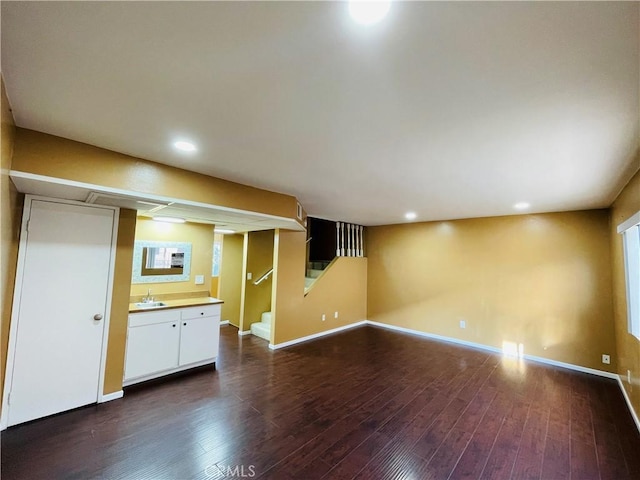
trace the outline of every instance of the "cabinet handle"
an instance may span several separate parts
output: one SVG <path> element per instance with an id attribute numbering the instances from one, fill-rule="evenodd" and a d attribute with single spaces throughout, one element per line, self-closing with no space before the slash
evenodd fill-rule
<path id="1" fill-rule="evenodd" d="M 172 327 L 176 327 L 176 324 L 172 324 Z"/>
<path id="2" fill-rule="evenodd" d="M 187 325 L 186 321 L 184 324 L 183 322 L 183 326 L 186 326 Z"/>
<path id="3" fill-rule="evenodd" d="M 204 315 L 204 312 L 201 312 L 201 315 Z"/>

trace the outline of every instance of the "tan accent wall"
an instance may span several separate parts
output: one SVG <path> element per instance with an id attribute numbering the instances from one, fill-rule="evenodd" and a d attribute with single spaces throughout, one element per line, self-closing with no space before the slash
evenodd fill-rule
<path id="1" fill-rule="evenodd" d="M 210 291 L 211 283 L 212 256 L 214 237 L 214 225 L 188 223 L 180 224 L 160 222 L 143 217 L 139 217 L 136 224 L 135 240 L 142 241 L 188 242 L 192 244 L 190 277 L 189 281 L 179 282 L 145 283 L 131 285 L 131 296 L 145 295 L 150 288 L 153 295 L 169 294 L 199 291 Z M 195 285 L 195 275 L 203 275 L 205 284 Z"/>
<path id="2" fill-rule="evenodd" d="M 296 197 L 268 191 L 144 160 L 86 144 L 26 129 L 18 128 L 16 134 L 16 144 L 12 168 L 19 171 L 145 193 L 164 196 L 215 205 L 291 218 L 296 220 Z"/>
<path id="3" fill-rule="evenodd" d="M 219 279 L 220 283 L 219 290 L 219 298 L 223 300 L 221 312 L 221 320 L 227 320 L 234 326 L 239 327 L 240 323 L 240 314 L 243 262 L 243 255 L 244 241 L 242 235 L 230 235 L 224 235 L 223 239 L 221 273 Z"/>
<path id="4" fill-rule="evenodd" d="M 1 233 L 0 252 L 0 298 L 1 304 L 0 319 L 1 323 L 0 334 L 0 392 L 3 391 L 7 357 L 9 332 L 18 252 L 20 228 L 24 198 L 22 194 L 18 193 L 7 172 L 11 169 L 15 135 L 15 125 L 5 90 L 4 82 L 0 76 L 1 102 L 1 140 L 0 199 L 0 229 Z"/>
<path id="5" fill-rule="evenodd" d="M 246 272 L 252 274 L 252 280 L 244 279 L 245 283 L 244 312 L 240 327 L 241 331 L 245 331 L 250 330 L 251 323 L 260 322 L 262 313 L 271 310 L 272 285 L 273 275 L 258 285 L 253 285 L 260 277 L 273 267 L 274 239 L 274 230 L 266 230 L 268 231 L 249 232 L 248 235 Z"/>
<path id="6" fill-rule="evenodd" d="M 121 209 L 119 217 L 113 287 L 110 318 L 104 383 L 103 392 L 107 394 L 122 390 L 128 319 L 131 273 L 132 275 L 133 244 L 136 226 L 136 210 Z"/>
<path id="7" fill-rule="evenodd" d="M 607 210 L 487 218 L 374 227 L 368 228 L 367 246 L 369 262 L 368 291 L 368 319 L 375 321 L 499 348 L 506 342 L 523 345 L 523 353 L 600 370 L 615 371 L 616 346 L 612 318 L 609 218 Z M 609 366 L 601 363 L 602 353 L 610 354 L 613 363 Z M 466 320 L 466 329 L 461 329 L 458 322 Z"/>
<path id="8" fill-rule="evenodd" d="M 274 252 L 274 277 L 276 284 L 273 295 L 272 304 L 274 314 L 271 344 L 276 344 L 346 326 L 366 319 L 367 297 L 367 258 L 338 258 L 316 283 L 306 297 L 304 293 L 304 281 L 306 265 L 306 233 L 280 230 L 276 230 Z M 322 322 L 322 314 L 326 314 L 326 320 Z M 337 310 L 338 318 L 333 317 Z"/>
<path id="9" fill-rule="evenodd" d="M 617 226 L 640 210 L 640 170 L 630 181 L 617 198 L 614 203 L 611 210 L 611 235 L 613 282 L 613 310 L 618 354 L 617 361 L 617 372 L 621 377 L 625 389 L 630 399 L 636 414 L 640 416 L 640 341 L 628 332 L 625 273 L 624 264 L 624 256 L 622 236 L 617 233 Z M 627 381 L 627 370 L 631 370 L 631 385 Z"/>

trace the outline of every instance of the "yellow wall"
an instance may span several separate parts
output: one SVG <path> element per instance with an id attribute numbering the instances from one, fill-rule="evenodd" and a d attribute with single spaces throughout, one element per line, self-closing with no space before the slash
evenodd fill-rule
<path id="1" fill-rule="evenodd" d="M 276 230 L 274 251 L 275 265 L 274 277 L 275 287 L 272 302 L 274 317 L 271 343 L 277 344 L 355 323 L 366 319 L 367 297 L 367 258 L 339 257 L 315 284 L 306 297 L 304 295 L 304 285 L 306 254 L 306 233 Z M 337 320 L 333 317 L 336 311 L 340 314 Z M 326 321 L 321 321 L 322 314 L 326 314 Z"/>
<path id="2" fill-rule="evenodd" d="M 190 280 L 183 282 L 145 283 L 131 285 L 131 296 L 146 295 L 149 288 L 153 296 L 157 295 L 202 291 L 209 292 L 211 287 L 212 253 L 214 238 L 214 225 L 188 223 L 180 224 L 160 222 L 143 217 L 139 217 L 136 224 L 135 241 L 153 241 L 188 242 L 192 244 Z M 205 284 L 195 285 L 195 275 L 203 275 Z"/>
<path id="3" fill-rule="evenodd" d="M 243 264 L 243 247 L 244 243 L 242 235 L 234 235 L 230 234 L 223 236 L 222 259 L 221 270 L 219 280 L 219 298 L 223 300 L 221 315 L 221 320 L 227 320 L 234 326 L 239 327 L 240 323 L 240 314 L 241 290 L 243 278 L 242 274 Z"/>
<path id="4" fill-rule="evenodd" d="M 617 233 L 617 226 L 640 210 L 640 170 L 631 180 L 618 197 L 611 208 L 611 236 L 613 280 L 613 309 L 618 355 L 618 365 L 617 372 L 621 376 L 622 382 L 628 394 L 636 414 L 640 415 L 640 341 L 628 333 L 627 320 L 626 290 L 622 236 Z M 627 370 L 631 370 L 632 384 L 627 383 Z"/>
<path id="5" fill-rule="evenodd" d="M 271 276 L 258 285 L 253 285 L 260 277 L 273 267 L 274 239 L 274 230 L 267 230 L 269 231 L 248 232 L 247 257 L 246 272 L 252 274 L 252 280 L 245 279 L 245 293 L 243 315 L 241 319 L 241 331 L 245 331 L 250 330 L 250 324 L 261 321 L 261 314 L 271 310 L 272 283 L 273 276 Z"/>
<path id="6" fill-rule="evenodd" d="M 16 142 L 12 168 L 19 171 L 139 192 L 158 195 L 290 218 L 296 220 L 296 201 L 295 197 L 256 188 L 148 161 L 66 139 L 30 130 L 18 128 L 16 134 Z"/>
<path id="7" fill-rule="evenodd" d="M 122 387 L 128 318 L 130 285 L 132 270 L 133 247 L 136 225 L 136 211 L 121 208 L 119 218 L 112 298 L 105 372 L 105 379 L 103 391 L 106 394 L 120 391 Z"/>
<path id="8" fill-rule="evenodd" d="M 215 277 L 211 277 L 210 288 L 210 289 L 209 293 L 211 297 L 219 298 L 219 276 Z"/>
<path id="9" fill-rule="evenodd" d="M 9 331 L 18 251 L 20 227 L 24 196 L 18 193 L 9 177 L 8 172 L 11 168 L 15 134 L 15 126 L 5 90 L 4 82 L 0 76 L 1 102 L 1 158 L 0 181 L 0 229 L 1 233 L 0 254 L 0 298 L 1 304 L 0 319 L 1 323 L 0 336 L 0 393 L 3 390 L 7 356 Z"/>
<path id="10" fill-rule="evenodd" d="M 502 349 L 504 341 L 523 344 L 525 354 L 601 370 L 615 371 L 616 348 L 612 318 L 609 218 L 607 210 L 487 218 L 399 225 L 368 228 L 367 250 L 369 259 L 368 294 L 368 319 Z M 601 364 L 602 353 L 611 354 L 612 366 Z M 466 320 L 466 330 L 459 327 L 460 319 Z"/>

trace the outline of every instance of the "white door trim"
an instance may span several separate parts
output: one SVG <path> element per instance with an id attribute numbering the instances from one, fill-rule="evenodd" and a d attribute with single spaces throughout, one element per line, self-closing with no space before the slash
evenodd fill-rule
<path id="1" fill-rule="evenodd" d="M 114 279 L 119 219 L 119 207 L 109 207 L 114 211 L 111 244 L 110 261 L 107 286 L 106 305 L 103 329 L 103 334 L 100 365 L 100 371 L 97 396 L 97 403 L 102 403 L 111 400 L 110 395 L 104 395 L 104 386 L 106 371 L 106 362 L 109 332 Z"/>
<path id="2" fill-rule="evenodd" d="M 27 194 L 25 198 L 21 225 L 17 267 L 16 272 L 9 336 L 7 358 L 2 399 L 2 410 L 0 416 L 0 430 L 6 429 L 8 424 L 8 403 L 10 390 L 12 385 L 18 322 L 20 311 L 20 301 L 22 294 L 22 286 L 24 279 L 24 270 L 26 254 L 26 231 L 31 210 L 31 205 L 34 200 L 111 210 L 114 211 L 111 244 L 109 274 L 103 328 L 103 336 L 101 356 L 101 364 L 98 388 L 96 395 L 96 402 L 108 401 L 108 396 L 103 396 L 107 346 L 113 288 L 113 281 L 117 240 L 117 231 L 119 215 L 119 208 L 85 203 L 71 200 L 66 200 Z"/>

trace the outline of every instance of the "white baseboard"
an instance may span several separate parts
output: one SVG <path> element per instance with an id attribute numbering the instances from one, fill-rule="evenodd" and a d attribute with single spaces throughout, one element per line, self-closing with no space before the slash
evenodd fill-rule
<path id="1" fill-rule="evenodd" d="M 498 348 L 476 343 L 450 337 L 443 336 L 412 329 L 410 329 L 393 325 L 367 320 L 365 324 L 376 326 L 387 329 L 397 331 L 427 338 L 442 341 L 449 343 L 453 343 L 496 353 L 502 353 L 502 350 Z"/>
<path id="2" fill-rule="evenodd" d="M 339 332 L 367 324 L 367 320 L 364 320 L 357 322 L 340 327 L 325 331 L 303 337 L 285 342 L 277 344 L 269 344 L 269 348 L 272 350 L 275 350 L 293 345 L 307 341 L 325 336 L 331 334 Z"/>
<path id="3" fill-rule="evenodd" d="M 629 410 L 632 416 L 636 426 L 640 433 L 640 420 L 634 409 L 630 399 L 623 384 L 620 376 L 616 375 L 618 383 Z"/>
<path id="4" fill-rule="evenodd" d="M 479 349 L 495 353 L 503 354 L 503 352 L 500 348 L 453 338 L 406 328 L 378 322 L 367 320 L 366 324 L 388 329 L 398 331 L 428 338 L 446 342 Z M 522 357 L 527 360 L 539 363 L 546 364 L 581 372 L 600 376 L 613 379 L 617 379 L 619 376 L 613 373 L 576 365 L 526 354 Z"/>
<path id="5" fill-rule="evenodd" d="M 251 330 L 241 331 L 239 329 L 238 334 L 240 336 L 250 335 L 251 334 Z"/>
<path id="6" fill-rule="evenodd" d="M 229 320 L 224 320 L 220 322 L 220 326 L 227 325 L 231 324 L 230 323 Z"/>
<path id="7" fill-rule="evenodd" d="M 618 375 L 614 373 L 609 372 L 590 368 L 558 361 L 541 357 L 526 354 L 522 357 L 527 360 L 559 367 L 581 372 L 600 376 L 613 379 L 617 379 Z"/>
<path id="8" fill-rule="evenodd" d="M 118 399 L 123 397 L 124 393 L 123 390 L 119 390 L 121 391 L 113 392 L 108 394 L 104 394 L 99 397 L 97 403 L 102 403 Z"/>

